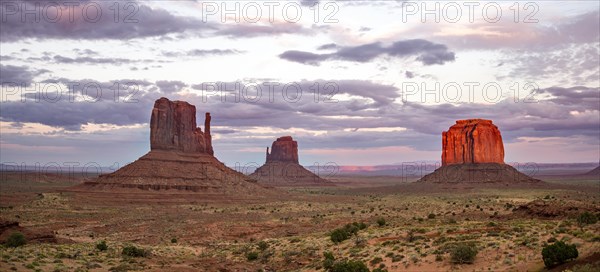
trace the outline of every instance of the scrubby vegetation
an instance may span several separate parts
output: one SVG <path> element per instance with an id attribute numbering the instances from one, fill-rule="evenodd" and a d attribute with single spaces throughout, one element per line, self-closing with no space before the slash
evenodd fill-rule
<path id="1" fill-rule="evenodd" d="M 478 251 L 475 245 L 469 244 L 459 244 L 450 249 L 451 262 L 458 264 L 468 264 L 473 263 L 478 252 Z"/>
<path id="2" fill-rule="evenodd" d="M 567 244 L 562 241 L 558 241 L 555 243 L 547 246 L 543 248 L 542 252 L 542 256 L 545 266 L 549 268 L 565 263 L 570 260 L 577 258 L 579 254 L 577 249 L 575 245 Z"/>
<path id="3" fill-rule="evenodd" d="M 335 243 L 339 243 L 350 238 L 353 235 L 357 234 L 359 230 L 362 230 L 368 227 L 365 223 L 362 223 L 354 222 L 350 224 L 346 224 L 344 227 L 333 230 L 330 234 L 330 239 Z"/>
<path id="4" fill-rule="evenodd" d="M 145 249 L 136 247 L 137 246 L 125 246 L 122 251 L 122 255 L 130 257 L 146 257 L 149 255 L 149 251 Z"/>
<path id="5" fill-rule="evenodd" d="M 577 218 L 577 221 L 579 225 L 583 227 L 583 226 L 588 225 L 595 224 L 598 220 L 597 216 L 594 214 L 586 211 L 586 212 L 581 213 Z"/>
<path id="6" fill-rule="evenodd" d="M 26 239 L 24 235 L 20 232 L 13 232 L 7 239 L 5 243 L 6 246 L 9 247 L 14 247 L 14 248 L 25 245 L 26 243 Z"/>
<path id="7" fill-rule="evenodd" d="M 100 242 L 96 244 L 96 249 L 98 249 L 100 251 L 105 251 L 109 248 L 108 247 L 105 241 L 104 240 L 100 241 Z"/>

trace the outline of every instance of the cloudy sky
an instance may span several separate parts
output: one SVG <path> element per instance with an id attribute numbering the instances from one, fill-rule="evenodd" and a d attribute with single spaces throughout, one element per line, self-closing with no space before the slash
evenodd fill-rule
<path id="1" fill-rule="evenodd" d="M 47 164 L 51 162 L 111 165 L 128 163 L 149 151 L 149 120 L 153 102 L 160 97 L 187 101 L 197 106 L 199 125 L 203 122 L 204 112 L 211 112 L 216 157 L 229 165 L 263 162 L 265 149 L 277 136 L 292 135 L 299 143 L 301 164 L 334 162 L 341 165 L 375 165 L 441 159 L 441 133 L 459 119 L 476 118 L 492 119 L 502 132 L 507 162 L 598 162 L 600 158 L 600 34 L 599 3 L 595 1 L 487 2 L 325 1 L 276 2 L 144 1 L 85 1 L 79 2 L 1 1 L 0 83 L 1 87 L 0 124 L 1 163 Z"/>

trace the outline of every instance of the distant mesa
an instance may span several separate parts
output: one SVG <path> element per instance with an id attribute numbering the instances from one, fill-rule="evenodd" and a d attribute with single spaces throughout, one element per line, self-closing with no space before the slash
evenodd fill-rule
<path id="1" fill-rule="evenodd" d="M 275 186 L 280 186 L 284 187 L 291 186 L 331 186 L 334 184 L 322 178 L 300 165 L 298 157 L 298 143 L 290 136 L 283 136 L 274 141 L 271 147 L 271 151 L 267 146 L 266 153 L 266 160 L 265 164 L 258 168 L 250 177 L 256 180 L 260 183 Z"/>
<path id="2" fill-rule="evenodd" d="M 160 190 L 180 190 L 196 192 L 205 192 L 219 194 L 252 196 L 269 191 L 251 180 L 246 176 L 226 166 L 214 157 L 210 127 L 211 118 L 210 113 L 206 113 L 204 132 L 196 125 L 196 107 L 184 101 L 171 101 L 164 97 L 155 101 L 150 120 L 150 142 L 151 150 L 137 160 L 119 169 L 113 173 L 102 175 L 94 181 L 84 183 L 79 188 L 102 190 L 127 189 Z"/>
<path id="3" fill-rule="evenodd" d="M 485 183 L 520 183 L 525 182 L 529 183 L 542 181 L 530 177 L 520 172 L 513 167 L 504 163 L 504 149 L 501 135 L 497 126 L 493 124 L 491 120 L 479 119 L 468 119 L 466 120 L 459 120 L 446 131 L 442 133 L 442 166 L 419 180 L 419 182 L 440 183 L 460 183 L 464 182 Z"/>
<path id="4" fill-rule="evenodd" d="M 597 167 L 590 171 L 584 174 L 584 175 L 595 176 L 600 177 L 600 166 Z"/>

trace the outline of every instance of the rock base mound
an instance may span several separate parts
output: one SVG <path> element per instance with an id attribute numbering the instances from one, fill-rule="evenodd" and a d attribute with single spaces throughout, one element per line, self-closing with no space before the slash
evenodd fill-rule
<path id="1" fill-rule="evenodd" d="M 155 191 L 168 190 L 182 190 L 192 192 L 198 192 L 230 194 L 252 194 L 263 193 L 269 190 L 255 183 L 246 176 L 226 166 L 211 155 L 200 153 L 187 153 L 175 151 L 152 150 L 144 156 L 112 173 L 99 176 L 96 180 L 84 183 L 78 188 L 109 189 L 138 189 Z"/>
<path id="2" fill-rule="evenodd" d="M 291 187 L 298 186 L 333 186 L 333 183 L 316 175 L 299 164 L 290 162 L 267 162 L 259 168 L 252 174 L 249 177 L 259 182 L 259 183 L 271 186 Z"/>
<path id="3" fill-rule="evenodd" d="M 542 181 L 528 176 L 520 172 L 510 165 L 497 163 L 472 163 L 470 164 L 456 164 L 443 166 L 435 170 L 434 172 L 423 177 L 417 182 L 432 183 L 508 183 L 541 183 Z"/>
<path id="4" fill-rule="evenodd" d="M 0 243 L 4 244 L 11 234 L 15 232 L 19 232 L 24 235 L 28 243 L 34 242 L 35 243 L 57 243 L 57 239 L 53 233 L 49 230 L 43 230 L 27 228 L 20 226 L 19 222 L 15 221 L 5 220 L 0 217 Z"/>
<path id="5" fill-rule="evenodd" d="M 599 177 L 600 179 L 600 166 L 599 166 L 594 169 L 584 174 L 586 175 Z"/>

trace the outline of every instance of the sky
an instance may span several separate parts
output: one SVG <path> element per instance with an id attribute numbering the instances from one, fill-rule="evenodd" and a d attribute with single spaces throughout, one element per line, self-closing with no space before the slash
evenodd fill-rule
<path id="1" fill-rule="evenodd" d="M 503 135 L 506 162 L 568 163 L 600 161 L 600 4 L 596 1 L 498 1 L 494 2 L 372 1 L 87 1 L 1 1 L 0 6 L 0 163 L 34 164 L 125 165 L 149 151 L 149 120 L 154 101 L 161 97 L 187 101 L 196 106 L 198 125 L 202 125 L 205 112 L 211 112 L 214 154 L 229 166 L 265 162 L 265 149 L 278 137 L 291 134 L 299 144 L 301 164 L 376 165 L 441 160 L 441 133 L 460 119 L 482 118 L 493 120 Z"/>

